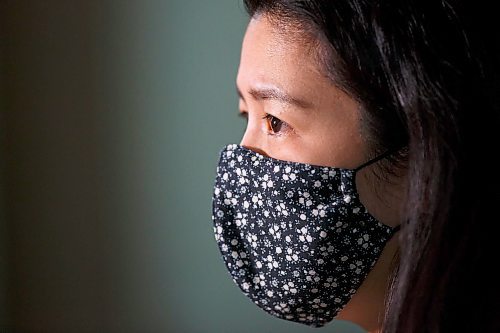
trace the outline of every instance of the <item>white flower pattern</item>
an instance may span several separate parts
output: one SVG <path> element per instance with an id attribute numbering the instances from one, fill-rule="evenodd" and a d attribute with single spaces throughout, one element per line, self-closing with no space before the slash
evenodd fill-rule
<path id="1" fill-rule="evenodd" d="M 331 321 L 346 304 L 363 281 L 379 257 L 384 245 L 394 232 L 393 228 L 383 225 L 370 215 L 360 201 L 355 186 L 355 170 L 326 167 L 284 161 L 267 157 L 241 146 L 229 145 L 221 153 L 213 197 L 213 217 L 215 237 L 226 265 L 234 281 L 252 301 L 267 312 L 280 318 L 319 327 Z"/>

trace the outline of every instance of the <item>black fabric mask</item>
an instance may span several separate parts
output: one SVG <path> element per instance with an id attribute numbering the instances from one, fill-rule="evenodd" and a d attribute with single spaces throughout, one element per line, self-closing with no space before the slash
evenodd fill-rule
<path id="1" fill-rule="evenodd" d="M 348 302 L 364 280 L 378 259 L 386 243 L 396 230 L 380 223 L 370 215 L 360 201 L 355 184 L 355 174 L 361 167 L 353 170 L 289 162 L 270 158 L 238 145 L 229 145 L 221 152 L 213 196 L 213 217 L 215 236 L 225 263 L 234 281 L 252 301 L 267 312 L 280 318 L 318 327 L 330 322 Z M 363 165 L 374 163 L 379 157 Z"/>

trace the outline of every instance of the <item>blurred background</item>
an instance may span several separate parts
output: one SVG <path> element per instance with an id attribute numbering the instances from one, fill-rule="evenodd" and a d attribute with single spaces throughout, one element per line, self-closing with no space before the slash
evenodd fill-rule
<path id="1" fill-rule="evenodd" d="M 211 195 L 219 149 L 226 144 L 239 142 L 245 124 L 237 115 L 235 84 L 241 41 L 248 20 L 241 0 L 156 0 L 90 1 L 63 0 L 31 1 L 0 0 L 0 332 L 184 332 L 188 333 L 305 332 L 360 333 L 360 328 L 346 322 L 336 321 L 319 330 L 273 318 L 252 304 L 231 280 L 220 257 L 213 235 L 211 217 Z"/>

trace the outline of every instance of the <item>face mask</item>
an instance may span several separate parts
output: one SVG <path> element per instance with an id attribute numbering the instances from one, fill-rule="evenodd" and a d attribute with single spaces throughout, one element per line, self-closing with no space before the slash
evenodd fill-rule
<path id="1" fill-rule="evenodd" d="M 396 230 L 380 223 L 370 215 L 360 201 L 355 184 L 355 174 L 362 168 L 383 158 L 379 157 L 354 170 L 317 166 L 279 160 L 264 156 L 241 146 L 229 145 L 221 152 L 213 198 L 213 217 L 215 236 L 225 263 L 234 281 L 251 300 L 265 311 L 279 318 L 318 327 L 330 322 L 348 302 L 364 280 L 381 254 L 385 244 Z"/>

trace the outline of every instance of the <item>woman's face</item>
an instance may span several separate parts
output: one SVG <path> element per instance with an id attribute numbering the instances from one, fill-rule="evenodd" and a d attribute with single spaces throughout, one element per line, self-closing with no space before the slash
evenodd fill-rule
<path id="1" fill-rule="evenodd" d="M 240 65 L 237 78 L 237 88 L 240 96 L 239 110 L 249 121 L 240 145 L 277 159 L 326 166 L 345 168 L 355 168 L 374 157 L 369 150 L 368 141 L 363 132 L 360 105 L 352 98 L 333 84 L 322 72 L 314 48 L 314 41 L 307 43 L 300 33 L 292 29 L 283 30 L 263 15 L 251 19 L 243 41 Z M 383 303 L 391 267 L 391 261 L 398 246 L 394 237 L 387 244 L 381 257 L 361 287 L 337 318 L 354 321 L 368 330 L 376 330 L 383 308 Z M 356 181 L 360 198 L 370 213 L 381 222 L 391 226 L 399 225 L 398 213 L 402 190 L 395 181 L 374 186 L 375 182 L 370 166 L 359 172 Z"/>
<path id="2" fill-rule="evenodd" d="M 280 34 L 268 19 L 263 16 L 250 22 L 243 42 L 241 60 L 237 80 L 237 87 L 240 94 L 239 108 L 241 113 L 248 118 L 248 125 L 241 144 L 269 156 L 284 160 L 327 166 L 354 168 L 368 160 L 366 145 L 360 129 L 359 104 L 334 85 L 320 70 L 313 47 L 293 36 Z M 298 32 L 291 32 L 298 37 Z"/>

